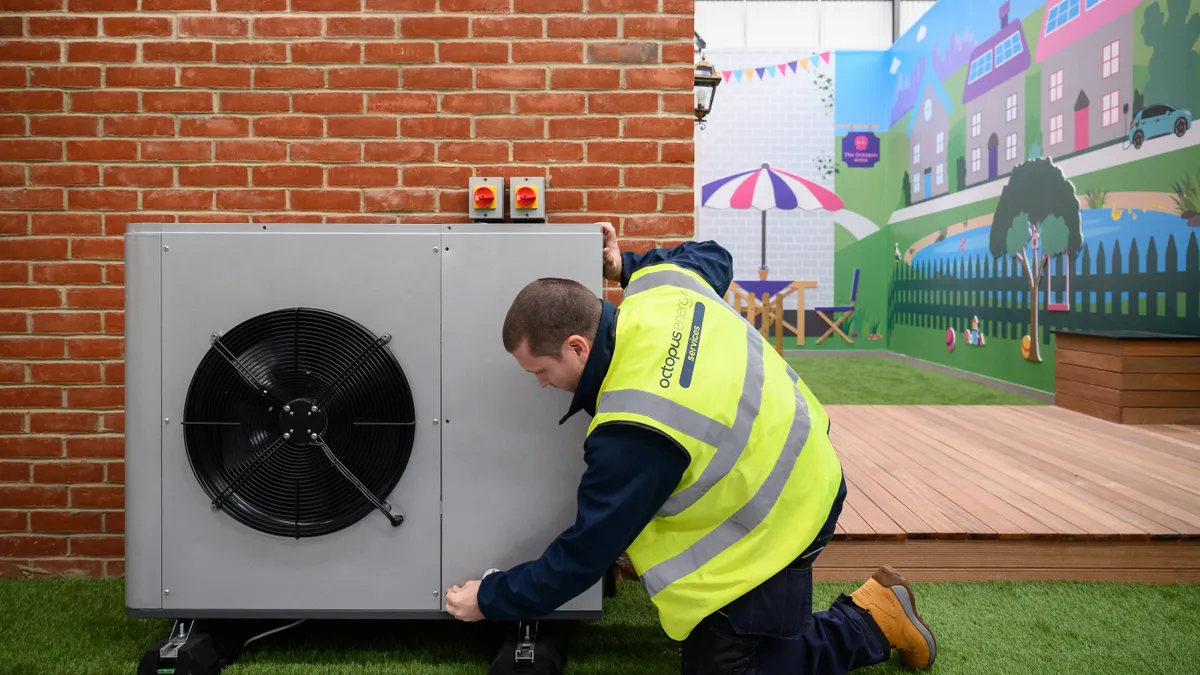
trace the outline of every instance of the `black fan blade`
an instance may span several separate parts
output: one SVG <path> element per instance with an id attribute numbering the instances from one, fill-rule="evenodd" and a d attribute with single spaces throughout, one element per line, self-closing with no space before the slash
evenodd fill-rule
<path id="1" fill-rule="evenodd" d="M 322 437 L 314 433 L 312 438 L 321 448 L 327 458 L 339 471 L 349 481 L 379 510 L 387 517 L 394 527 L 402 524 L 404 519 L 403 515 L 393 514 L 388 505 L 382 502 L 367 488 L 338 460 Z"/>

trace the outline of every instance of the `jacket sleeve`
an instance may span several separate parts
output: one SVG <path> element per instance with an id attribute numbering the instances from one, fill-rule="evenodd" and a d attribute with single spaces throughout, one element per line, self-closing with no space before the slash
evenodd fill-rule
<path id="1" fill-rule="evenodd" d="M 594 585 L 648 523 L 678 485 L 689 462 L 686 454 L 671 439 L 653 430 L 615 423 L 601 426 L 588 437 L 585 449 L 586 468 L 578 490 L 578 508 L 576 522 L 556 538 L 538 559 L 487 575 L 481 582 L 478 592 L 478 605 L 486 619 L 504 621 L 533 619 L 547 615 Z"/>
<path id="2" fill-rule="evenodd" d="M 670 262 L 692 270 L 700 275 L 712 286 L 719 296 L 724 296 L 733 280 L 733 263 L 731 254 L 716 242 L 711 241 L 688 241 L 674 247 L 653 249 L 645 253 L 623 252 L 622 257 L 623 261 L 621 284 L 622 289 L 627 286 L 632 275 L 640 268 L 663 262 Z"/>

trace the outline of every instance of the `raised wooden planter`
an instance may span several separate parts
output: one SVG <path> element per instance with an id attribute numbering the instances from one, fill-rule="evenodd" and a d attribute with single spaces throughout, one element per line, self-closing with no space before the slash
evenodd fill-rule
<path id="1" fill-rule="evenodd" d="M 1138 331 L 1118 331 L 1056 332 L 1055 361 L 1055 401 L 1058 406 L 1122 424 L 1200 424 L 1200 335 L 1177 335 Z"/>

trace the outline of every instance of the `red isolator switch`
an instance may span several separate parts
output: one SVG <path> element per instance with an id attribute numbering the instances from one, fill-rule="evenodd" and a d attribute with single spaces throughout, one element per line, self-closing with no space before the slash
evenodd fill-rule
<path id="1" fill-rule="evenodd" d="M 537 207 L 537 189 L 531 186 L 522 186 L 517 189 L 515 194 L 516 198 L 516 208 L 525 209 L 533 209 Z"/>
<path id="2" fill-rule="evenodd" d="M 494 189 L 488 186 L 480 186 L 475 188 L 473 196 L 474 205 L 476 209 L 485 210 L 493 208 L 496 197 Z"/>

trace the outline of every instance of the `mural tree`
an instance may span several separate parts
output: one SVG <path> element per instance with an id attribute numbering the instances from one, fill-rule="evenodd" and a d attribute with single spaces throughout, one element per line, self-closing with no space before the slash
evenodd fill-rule
<path id="1" fill-rule="evenodd" d="M 1065 253 L 1073 257 L 1082 245 L 1081 214 L 1074 187 L 1049 158 L 1027 161 L 1014 169 L 1001 194 L 990 230 L 990 251 L 997 259 L 1006 253 L 1019 261 L 1025 271 L 1030 293 L 1030 347 L 1028 359 L 1040 364 L 1040 336 L 1038 320 L 1039 298 L 1042 281 L 1051 257 Z"/>
<path id="2" fill-rule="evenodd" d="M 1144 11 L 1144 21 L 1142 32 L 1146 45 L 1153 49 L 1149 64 L 1149 78 L 1146 85 L 1145 100 L 1151 104 L 1165 103 L 1184 108 L 1200 106 L 1200 57 L 1193 48 L 1200 37 L 1200 13 L 1193 13 L 1188 0 L 1165 0 L 1164 3 L 1155 2 L 1148 5 Z M 1165 15 L 1159 4 L 1165 4 L 1167 11 Z"/>

